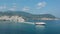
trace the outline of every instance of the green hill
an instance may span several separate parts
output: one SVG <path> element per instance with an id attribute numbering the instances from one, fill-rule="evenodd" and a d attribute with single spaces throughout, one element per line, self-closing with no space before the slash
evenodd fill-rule
<path id="1" fill-rule="evenodd" d="M 31 14 L 26 12 L 20 11 L 6 11 L 4 12 L 0 11 L 0 16 L 5 16 L 3 15 L 11 16 L 15 16 L 16 15 L 21 16 L 27 21 L 32 20 L 30 21 L 35 20 L 41 20 L 41 18 L 54 18 L 52 19 L 56 18 L 56 17 L 50 14 L 38 14 L 40 15 L 35 14 Z"/>

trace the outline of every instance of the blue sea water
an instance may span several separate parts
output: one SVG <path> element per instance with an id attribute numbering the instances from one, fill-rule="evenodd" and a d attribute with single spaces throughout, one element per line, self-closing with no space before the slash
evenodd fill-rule
<path id="1" fill-rule="evenodd" d="M 32 23 L 33 24 L 28 23 L 24 23 L 16 22 L 2 21 L 0 21 L 0 34 L 60 34 L 60 20 L 49 20 L 51 21 L 48 20 L 46 21 L 39 21 L 41 22 L 45 22 L 47 24 L 43 25 L 36 25 Z"/>

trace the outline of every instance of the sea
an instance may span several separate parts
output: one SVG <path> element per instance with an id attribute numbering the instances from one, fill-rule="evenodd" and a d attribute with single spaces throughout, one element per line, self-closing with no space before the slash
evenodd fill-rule
<path id="1" fill-rule="evenodd" d="M 18 22 L 10 21 L 12 22 L 8 21 L 0 21 L 0 34 L 60 34 L 60 20 L 42 20 L 39 22 L 43 22 L 47 24 L 43 25 L 37 25 L 33 22 L 29 23 L 31 22 Z"/>

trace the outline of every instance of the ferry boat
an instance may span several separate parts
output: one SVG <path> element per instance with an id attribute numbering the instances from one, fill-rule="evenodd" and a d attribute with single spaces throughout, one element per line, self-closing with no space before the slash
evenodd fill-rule
<path id="1" fill-rule="evenodd" d="M 43 22 L 37 22 L 34 24 L 39 25 L 45 25 L 47 23 Z"/>

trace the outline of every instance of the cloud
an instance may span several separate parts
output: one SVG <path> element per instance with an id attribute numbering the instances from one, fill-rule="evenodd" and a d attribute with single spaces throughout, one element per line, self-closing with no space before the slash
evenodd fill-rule
<path id="1" fill-rule="evenodd" d="M 12 8 L 7 9 L 11 11 L 16 11 L 17 5 L 16 7 L 16 3 L 13 3 L 13 4 Z"/>
<path id="2" fill-rule="evenodd" d="M 6 7 L 7 9 L 6 4 L 2 5 L 1 4 L 0 9 L 6 9 Z"/>
<path id="3" fill-rule="evenodd" d="M 47 3 L 44 1 L 43 2 L 39 2 L 37 5 L 37 8 L 40 9 L 46 6 Z"/>
<path id="4" fill-rule="evenodd" d="M 14 8 L 18 7 L 14 5 L 13 8 Z"/>
<path id="5" fill-rule="evenodd" d="M 17 7 L 16 4 L 17 3 L 11 3 L 14 5 L 11 7 L 16 8 Z"/>
<path id="6" fill-rule="evenodd" d="M 3 8 L 6 9 L 8 7 L 4 6 Z"/>
<path id="7" fill-rule="evenodd" d="M 0 6 L 0 9 L 3 9 L 3 6 Z"/>
<path id="8" fill-rule="evenodd" d="M 7 7 L 5 3 L 3 7 L 5 10 Z"/>
<path id="9" fill-rule="evenodd" d="M 0 10 L 3 10 L 7 8 L 6 6 L 0 6 Z"/>
<path id="10" fill-rule="evenodd" d="M 29 11 L 31 9 L 29 7 L 25 7 L 21 10 L 24 11 Z"/>
<path id="11" fill-rule="evenodd" d="M 15 11 L 15 8 L 11 8 L 7 10 L 14 11 Z"/>
<path id="12" fill-rule="evenodd" d="M 11 3 L 14 5 L 16 5 L 16 3 Z"/>

